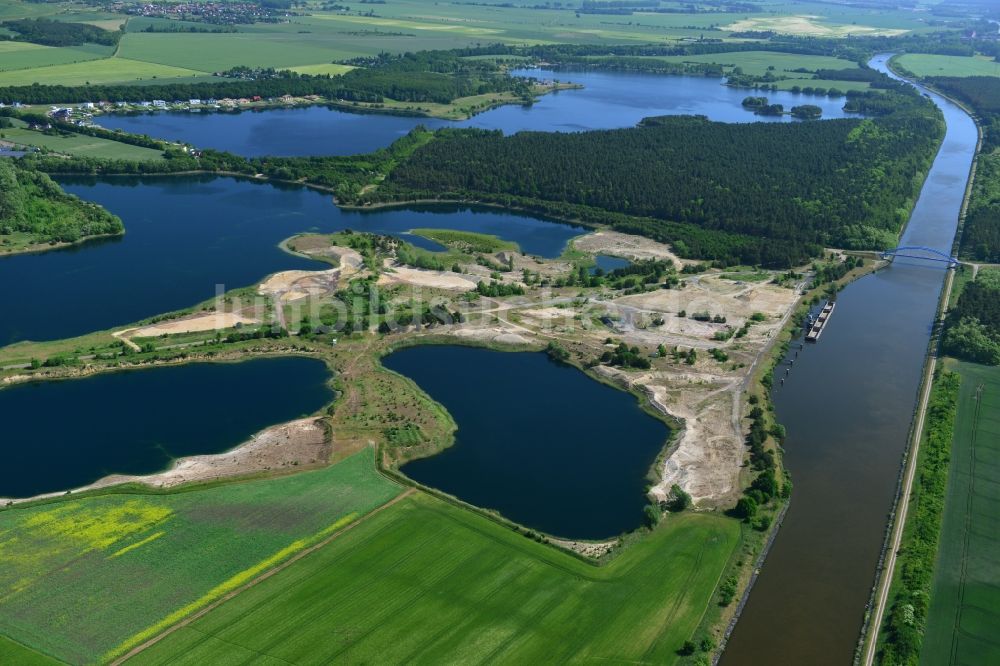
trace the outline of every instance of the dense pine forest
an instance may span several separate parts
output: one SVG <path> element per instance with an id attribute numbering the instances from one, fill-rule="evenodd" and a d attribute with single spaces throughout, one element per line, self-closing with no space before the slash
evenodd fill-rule
<path id="1" fill-rule="evenodd" d="M 14 235 L 22 235 L 21 244 L 37 244 L 55 242 L 74 242 L 89 236 L 122 234 L 124 230 L 121 220 L 97 205 L 83 201 L 72 195 L 67 194 L 45 174 L 17 166 L 10 160 L 0 160 L 0 247 L 15 245 Z M 23 235 L 31 236 L 24 240 Z"/>
<path id="2" fill-rule="evenodd" d="M 497 131 L 443 130 L 395 168 L 380 187 L 362 196 L 363 202 L 421 199 L 479 200 L 520 207 L 568 218 L 601 223 L 673 243 L 682 255 L 726 262 L 784 266 L 802 263 L 828 246 L 860 249 L 885 247 L 894 243 L 942 135 L 943 124 L 931 106 L 913 95 L 895 113 L 874 119 L 794 123 L 725 124 L 694 117 L 647 118 L 639 128 L 579 133 L 521 133 L 506 137 Z"/>

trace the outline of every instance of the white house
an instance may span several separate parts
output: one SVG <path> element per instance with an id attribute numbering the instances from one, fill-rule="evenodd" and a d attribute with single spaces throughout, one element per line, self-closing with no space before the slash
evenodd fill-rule
<path id="1" fill-rule="evenodd" d="M 167 104 L 165 100 L 153 100 L 153 102 L 152 103 L 154 107 L 159 108 L 166 108 Z"/>

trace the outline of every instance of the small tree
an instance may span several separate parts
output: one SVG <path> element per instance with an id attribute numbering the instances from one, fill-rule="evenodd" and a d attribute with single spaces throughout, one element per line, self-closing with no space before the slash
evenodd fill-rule
<path id="1" fill-rule="evenodd" d="M 670 499 L 668 505 L 669 510 L 673 512 L 680 512 L 689 508 L 692 504 L 692 497 L 677 484 L 673 484 L 671 488 Z"/>
<path id="2" fill-rule="evenodd" d="M 756 513 L 757 509 L 757 502 L 751 497 L 743 496 L 738 502 L 734 510 L 734 513 L 736 517 L 748 520 L 752 519 Z"/>

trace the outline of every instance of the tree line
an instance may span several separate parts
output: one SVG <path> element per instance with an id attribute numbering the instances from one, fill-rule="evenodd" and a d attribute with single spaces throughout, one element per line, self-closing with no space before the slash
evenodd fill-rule
<path id="1" fill-rule="evenodd" d="M 46 18 L 26 18 L 2 22 L 3 27 L 12 32 L 13 36 L 0 36 L 0 40 L 24 41 L 54 47 L 77 46 L 88 43 L 112 46 L 117 44 L 123 34 L 119 31 L 109 31 L 90 24 L 59 21 Z"/>

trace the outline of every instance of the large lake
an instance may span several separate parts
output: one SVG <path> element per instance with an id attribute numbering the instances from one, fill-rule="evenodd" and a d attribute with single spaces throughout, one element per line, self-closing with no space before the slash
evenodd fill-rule
<path id="1" fill-rule="evenodd" d="M 76 380 L 33 382 L 0 390 L 0 413 L 3 417 L 4 436 L 0 441 L 0 497 L 24 497 L 79 487 L 113 473 L 146 474 L 164 470 L 176 457 L 221 452 L 238 445 L 265 427 L 314 413 L 332 400 L 334 394 L 327 384 L 329 373 L 324 362 L 317 359 L 292 357 L 251 360 L 237 363 L 206 363 L 109 373 Z"/>
<path id="2" fill-rule="evenodd" d="M 544 353 L 512 353 L 456 346 L 426 346 L 403 349 L 383 359 L 384 366 L 412 379 L 453 416 L 458 427 L 454 445 L 434 456 L 407 463 L 401 470 L 415 480 L 443 490 L 477 506 L 494 509 L 510 519 L 557 536 L 588 539 L 610 538 L 641 526 L 643 518 L 645 476 L 671 432 L 663 422 L 643 412 L 634 396 L 590 379 L 576 368 L 551 361 Z"/>
<path id="3" fill-rule="evenodd" d="M 333 204 L 330 196 L 299 187 L 279 187 L 245 180 L 188 176 L 141 179 L 59 179 L 65 190 L 102 205 L 126 221 L 125 237 L 40 254 L 0 257 L 0 284 L 17 286 L 5 292 L 4 303 L 8 316 L 0 317 L 0 346 L 22 340 L 49 340 L 70 337 L 125 324 L 154 315 L 187 307 L 214 296 L 217 284 L 229 289 L 250 285 L 275 271 L 293 269 L 323 269 L 323 264 L 282 251 L 277 244 L 295 233 L 309 231 L 333 232 L 344 228 L 400 235 L 421 246 L 435 248 L 435 243 L 405 233 L 412 228 L 433 227 L 486 232 L 518 242 L 525 252 L 547 257 L 559 256 L 569 239 L 586 231 L 581 228 L 498 211 L 451 206 L 359 212 L 342 211 Z"/>
<path id="4" fill-rule="evenodd" d="M 524 130 L 545 131 L 571 131 L 631 127 L 648 116 L 698 114 L 723 122 L 799 122 L 788 116 L 775 117 L 757 116 L 740 105 L 745 96 L 765 94 L 771 102 L 783 104 L 786 110 L 798 104 L 812 104 L 822 107 L 824 119 L 846 117 L 842 109 L 845 99 L 780 92 L 764 93 L 724 86 L 722 79 L 713 78 L 588 71 L 530 70 L 515 70 L 513 74 L 581 83 L 584 89 L 562 91 L 544 96 L 531 106 L 508 105 L 485 112 L 465 121 L 452 122 L 439 119 L 351 113 L 320 106 L 230 113 L 157 113 L 137 115 L 106 115 L 95 118 L 104 127 L 191 143 L 197 147 L 218 149 L 249 156 L 347 155 L 368 152 L 388 145 L 420 124 L 429 127 L 469 127 L 501 130 L 508 134 Z"/>

